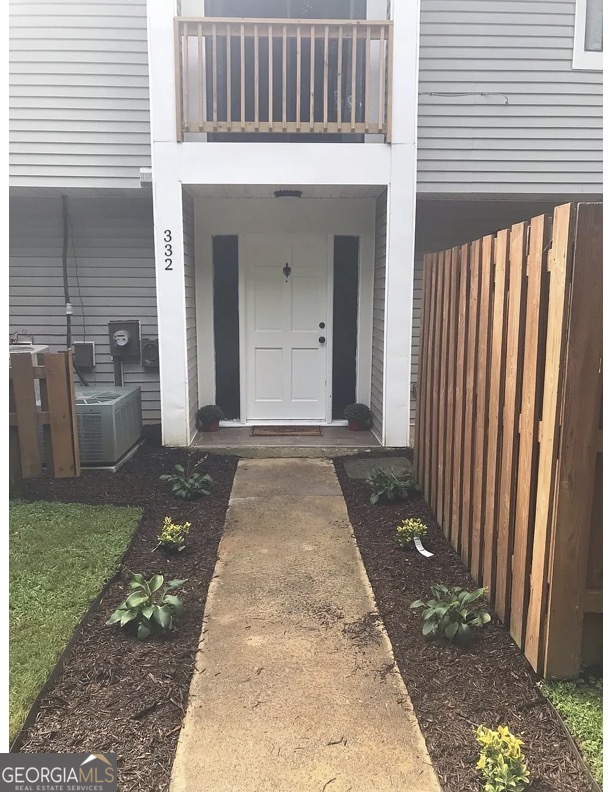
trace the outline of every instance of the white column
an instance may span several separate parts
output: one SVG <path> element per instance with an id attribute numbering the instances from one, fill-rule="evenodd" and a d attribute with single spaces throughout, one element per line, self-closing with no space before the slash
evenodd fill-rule
<path id="1" fill-rule="evenodd" d="M 383 441 L 386 446 L 405 446 L 409 444 L 410 421 L 410 374 L 411 360 L 416 190 L 416 127 L 417 123 L 419 4 L 418 0 L 393 0 L 392 17 L 394 25 L 392 138 L 391 151 L 391 171 L 388 195 L 386 294 Z"/>
<path id="2" fill-rule="evenodd" d="M 160 354 L 160 389 L 162 424 L 162 443 L 169 446 L 185 446 L 189 444 L 189 414 L 185 292 L 182 203 L 182 192 L 180 183 L 171 176 L 159 175 L 154 181 L 154 225 L 159 346 Z"/>
<path id="3" fill-rule="evenodd" d="M 163 445 L 184 446 L 189 444 L 188 388 L 182 201 L 182 188 L 178 173 L 176 125 L 174 45 L 175 0 L 148 0 L 149 67 L 150 87 L 154 228 L 159 347 L 160 355 L 160 389 Z"/>

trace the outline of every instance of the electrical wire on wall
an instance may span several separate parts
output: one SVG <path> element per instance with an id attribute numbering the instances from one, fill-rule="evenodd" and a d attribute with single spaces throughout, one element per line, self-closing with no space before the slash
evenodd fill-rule
<path id="1" fill-rule="evenodd" d="M 72 350 L 72 306 L 69 287 L 68 270 L 69 219 L 66 195 L 62 195 L 63 240 L 62 253 L 62 266 L 64 293 L 66 316 L 66 345 L 68 350 Z M 72 356 L 75 370 L 81 382 L 84 386 L 88 386 L 89 384 L 82 374 L 74 358 L 74 353 Z"/>
<path id="2" fill-rule="evenodd" d="M 498 96 L 504 98 L 504 104 L 509 105 L 509 98 L 506 94 L 499 92 L 475 92 L 471 91 L 457 92 L 426 91 L 425 91 L 423 92 L 419 92 L 418 96 L 427 96 L 449 98 L 471 96 L 479 96 L 483 97 L 488 96 Z"/>
<path id="3" fill-rule="evenodd" d="M 68 212 L 68 219 L 72 251 L 74 263 L 76 284 L 77 284 L 77 292 L 81 309 L 82 331 L 82 340 L 85 341 L 87 333 L 86 328 L 86 320 L 84 304 L 82 296 L 79 275 L 79 265 L 75 247 L 74 228 L 71 218 Z"/>

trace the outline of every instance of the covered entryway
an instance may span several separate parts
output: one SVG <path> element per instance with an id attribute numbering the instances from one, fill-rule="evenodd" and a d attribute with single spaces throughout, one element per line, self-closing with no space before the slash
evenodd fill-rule
<path id="1" fill-rule="evenodd" d="M 327 421 L 330 399 L 332 337 L 328 335 L 331 323 L 330 286 L 330 246 L 327 236 L 302 234 L 248 234 L 241 238 L 240 253 L 244 274 L 243 304 L 244 308 L 246 421 Z"/>
<path id="2" fill-rule="evenodd" d="M 355 401 L 371 404 L 375 267 L 385 266 L 385 239 L 379 240 L 379 257 L 376 251 L 378 214 L 377 202 L 385 187 L 217 186 L 196 185 L 185 189 L 184 205 L 193 206 L 193 246 L 195 262 L 195 303 L 197 323 L 197 405 L 218 404 L 226 415 L 223 432 L 257 424 L 310 424 L 347 429 L 343 409 Z"/>

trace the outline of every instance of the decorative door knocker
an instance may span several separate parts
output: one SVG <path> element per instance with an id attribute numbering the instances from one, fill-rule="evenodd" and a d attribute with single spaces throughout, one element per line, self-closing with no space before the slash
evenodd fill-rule
<path id="1" fill-rule="evenodd" d="M 292 270 L 288 263 L 286 263 L 282 271 L 285 277 L 285 281 L 287 282 Z"/>

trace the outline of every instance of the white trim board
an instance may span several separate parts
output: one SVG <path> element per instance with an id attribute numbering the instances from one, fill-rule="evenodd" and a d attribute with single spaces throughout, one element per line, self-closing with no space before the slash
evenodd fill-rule
<path id="1" fill-rule="evenodd" d="M 591 51 L 585 49 L 586 40 L 587 4 L 588 0 L 575 0 L 576 3 L 575 10 L 574 42 L 573 47 L 573 58 L 572 67 L 576 70 L 588 70 L 599 71 L 603 70 L 603 51 Z"/>

